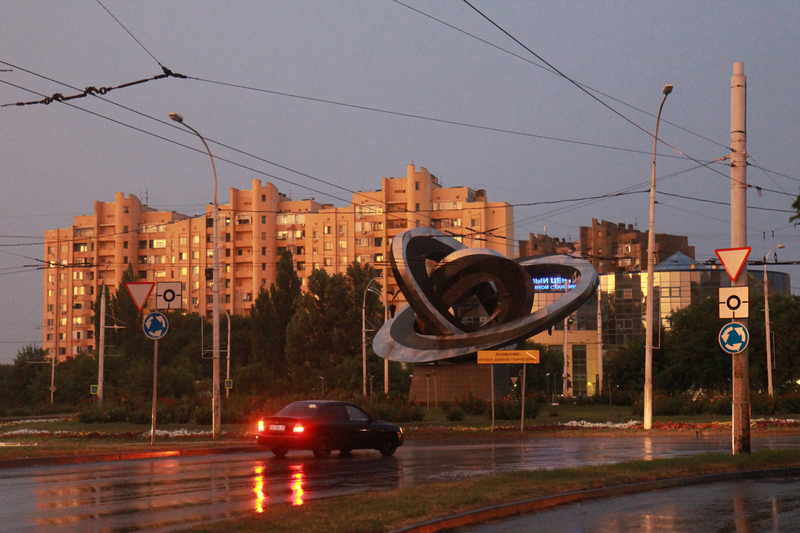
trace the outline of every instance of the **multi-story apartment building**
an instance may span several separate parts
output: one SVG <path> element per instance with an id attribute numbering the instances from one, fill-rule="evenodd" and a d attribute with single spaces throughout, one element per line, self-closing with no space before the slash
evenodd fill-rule
<path id="1" fill-rule="evenodd" d="M 304 286 L 313 269 L 323 269 L 332 274 L 343 272 L 354 261 L 371 264 L 378 269 L 389 297 L 403 303 L 389 270 L 388 253 L 392 238 L 407 228 L 421 225 L 432 226 L 450 233 L 470 247 L 490 248 L 512 258 L 514 253 L 513 208 L 506 202 L 488 202 L 485 191 L 462 187 L 444 188 L 428 170 L 408 165 L 405 178 L 383 178 L 380 190 L 354 193 L 352 203 L 347 208 L 318 203 L 313 199 L 293 200 L 278 191 L 274 185 L 253 179 L 250 190 L 230 189 L 230 203 L 219 205 L 220 279 L 220 302 L 230 313 L 247 315 L 260 289 L 275 283 L 277 259 L 284 248 L 292 252 L 295 269 Z M 169 211 L 159 211 L 142 204 L 138 197 L 116 193 L 114 202 L 95 201 L 94 214 L 75 217 L 73 227 L 45 232 L 43 292 L 43 346 L 61 359 L 95 349 L 91 306 L 104 283 L 113 291 L 117 290 L 123 273 L 132 264 L 137 281 L 180 281 L 183 286 L 183 309 L 211 317 L 212 295 L 211 282 L 206 280 L 206 269 L 213 265 L 213 205 L 207 206 L 205 216 L 193 217 Z"/>
<path id="2" fill-rule="evenodd" d="M 591 262 L 598 273 L 628 272 L 646 269 L 647 263 L 647 232 L 638 231 L 630 224 L 619 224 L 593 219 L 591 227 L 580 226 L 580 240 L 573 242 L 561 240 L 544 235 L 530 234 L 529 241 L 519 241 L 519 256 L 523 257 L 551 253 L 578 253 Z M 677 252 L 681 253 L 693 259 L 695 254 L 694 246 L 689 246 L 687 237 L 662 233 L 656 234 L 655 265 L 660 263 Z"/>

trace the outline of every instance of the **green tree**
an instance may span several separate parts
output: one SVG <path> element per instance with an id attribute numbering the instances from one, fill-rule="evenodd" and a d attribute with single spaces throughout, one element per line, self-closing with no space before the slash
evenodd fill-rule
<path id="1" fill-rule="evenodd" d="M 362 266 L 355 262 L 347 268 L 347 274 L 329 275 L 325 270 L 315 270 L 308 279 L 308 292 L 302 294 L 298 300 L 297 310 L 290 323 L 287 332 L 287 357 L 292 378 L 299 388 L 306 390 L 319 386 L 319 376 L 325 376 L 326 387 L 347 389 L 353 391 L 360 390 L 362 376 L 361 359 L 361 309 L 367 283 L 377 276 L 377 271 L 369 265 Z M 367 322 L 375 331 L 383 323 L 383 305 L 377 295 L 367 296 Z M 378 378 L 372 383 L 377 390 L 382 389 L 383 371 L 383 360 L 371 353 L 369 360 L 369 372 Z"/>
<path id="2" fill-rule="evenodd" d="M 283 250 L 277 266 L 276 283 L 271 285 L 269 292 L 262 288 L 254 304 L 251 308 L 250 320 L 252 333 L 251 348 L 253 359 L 250 363 L 265 363 L 267 368 L 273 372 L 276 377 L 285 375 L 287 369 L 286 354 L 286 332 L 295 310 L 296 303 L 301 293 L 301 283 L 293 267 L 292 255 L 287 250 Z"/>

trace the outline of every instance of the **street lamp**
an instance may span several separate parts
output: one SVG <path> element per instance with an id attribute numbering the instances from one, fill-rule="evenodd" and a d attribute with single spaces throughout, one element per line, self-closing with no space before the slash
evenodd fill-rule
<path id="1" fill-rule="evenodd" d="M 219 264 L 218 193 L 218 183 L 214 160 L 207 143 L 197 130 L 186 124 L 182 116 L 171 112 L 169 118 L 190 130 L 198 136 L 203 143 L 210 157 L 214 176 L 213 230 L 213 287 L 212 320 L 213 342 L 213 379 L 212 402 L 212 433 L 214 439 L 220 436 L 221 412 L 220 383 L 220 323 Z"/>
<path id="2" fill-rule="evenodd" d="M 370 287 L 372 283 L 380 278 L 376 277 L 370 280 L 365 287 L 362 304 L 362 355 L 363 377 L 363 394 L 366 398 L 367 392 L 367 361 L 366 348 L 367 344 L 366 335 L 366 297 L 368 292 L 372 292 L 381 296 L 381 292 L 376 288 Z"/>
<path id="3" fill-rule="evenodd" d="M 318 376 L 321 381 L 321 392 L 323 398 L 325 394 L 324 389 L 324 376 Z"/>
<path id="4" fill-rule="evenodd" d="M 764 259 L 764 268 L 763 275 L 765 306 L 764 308 L 765 314 L 766 340 L 767 371 L 768 381 L 768 394 L 773 397 L 772 363 L 770 328 L 770 320 L 768 298 L 767 262 L 767 258 L 772 252 L 785 247 L 785 245 L 778 245 L 765 254 Z"/>
<path id="5" fill-rule="evenodd" d="M 649 216 L 648 251 L 647 280 L 646 333 L 645 346 L 645 372 L 643 428 L 649 430 L 652 426 L 652 401 L 653 397 L 652 384 L 653 316 L 655 310 L 654 289 L 655 235 L 654 229 L 655 209 L 656 177 L 656 158 L 658 138 L 658 132 L 662 109 L 667 97 L 673 91 L 673 85 L 667 84 L 663 90 L 663 96 L 657 117 L 654 139 L 653 161 L 651 179 Z"/>

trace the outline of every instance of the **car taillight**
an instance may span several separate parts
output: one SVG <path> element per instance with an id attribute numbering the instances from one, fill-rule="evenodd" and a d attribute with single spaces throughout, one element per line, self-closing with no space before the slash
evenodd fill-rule
<path id="1" fill-rule="evenodd" d="M 258 430 L 259 432 L 263 432 L 264 430 L 264 424 L 263 420 L 259 420 L 258 425 Z"/>
<path id="2" fill-rule="evenodd" d="M 301 433 L 304 431 L 304 427 L 300 424 L 298 424 L 294 426 L 293 431 L 295 433 Z"/>

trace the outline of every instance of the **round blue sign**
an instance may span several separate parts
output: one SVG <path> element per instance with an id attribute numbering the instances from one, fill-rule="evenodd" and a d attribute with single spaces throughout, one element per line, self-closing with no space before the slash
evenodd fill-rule
<path id="1" fill-rule="evenodd" d="M 157 312 L 152 312 L 146 316 L 143 322 L 143 329 L 146 336 L 153 340 L 157 340 L 163 337 L 168 332 L 168 323 L 167 318 L 163 313 Z"/>
<path id="2" fill-rule="evenodd" d="M 732 322 L 724 326 L 719 333 L 719 343 L 723 350 L 730 354 L 736 354 L 742 352 L 747 348 L 749 340 L 749 333 L 747 329 L 744 325 Z"/>

